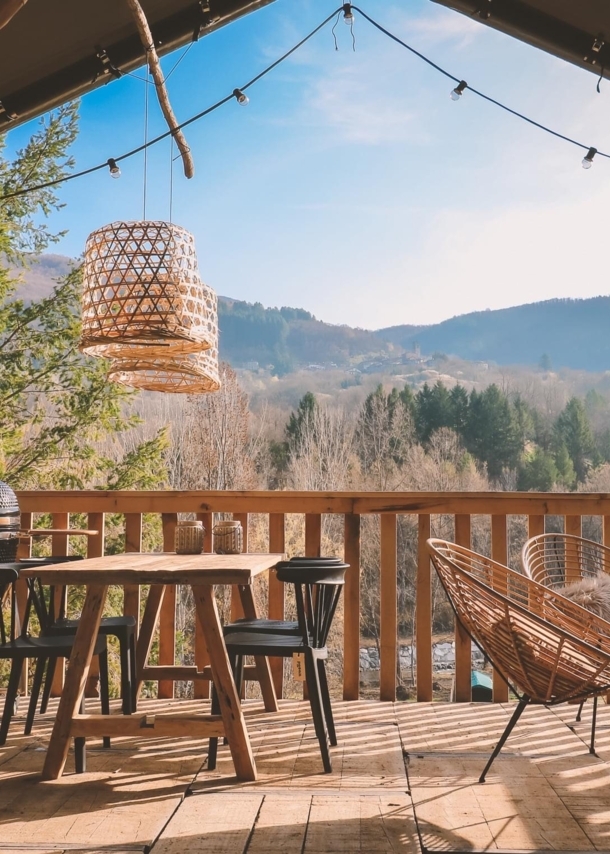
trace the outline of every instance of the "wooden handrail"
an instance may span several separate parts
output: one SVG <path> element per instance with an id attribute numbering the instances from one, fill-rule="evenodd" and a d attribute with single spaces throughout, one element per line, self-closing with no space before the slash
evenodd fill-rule
<path id="1" fill-rule="evenodd" d="M 439 515 L 455 517 L 455 542 L 470 545 L 472 516 L 490 516 L 491 556 L 502 564 L 508 560 L 508 516 L 526 516 L 529 537 L 544 532 L 546 516 L 562 516 L 566 533 L 582 533 L 582 516 L 600 516 L 604 542 L 610 542 L 610 495 L 600 493 L 414 492 L 306 492 L 284 491 L 89 491 L 22 491 L 17 493 L 24 528 L 32 528 L 34 514 L 51 513 L 55 527 L 67 528 L 70 514 L 87 514 L 87 526 L 100 534 L 87 539 L 88 556 L 103 554 L 105 514 L 125 515 L 125 551 L 137 551 L 142 548 L 143 514 L 158 514 L 162 521 L 164 549 L 173 550 L 173 533 L 178 513 L 194 513 L 206 528 L 204 551 L 212 550 L 213 513 L 231 513 L 242 522 L 246 544 L 249 536 L 249 514 L 264 514 L 269 518 L 269 549 L 283 553 L 286 545 L 286 519 L 291 514 L 300 514 L 305 520 L 305 553 L 312 555 L 321 554 L 324 515 L 338 515 L 344 518 L 344 555 L 351 568 L 347 576 L 344 600 L 344 656 L 343 699 L 358 699 L 360 678 L 361 580 L 360 572 L 361 516 L 379 515 L 380 567 L 380 699 L 395 699 L 398 645 L 397 588 L 397 517 L 404 515 L 418 516 L 416 598 L 417 700 L 431 701 L 433 693 L 432 626 L 432 577 L 425 542 L 432 530 L 432 517 Z M 471 642 L 458 625 L 455 638 L 456 658 L 455 700 L 470 700 Z M 175 598 L 169 595 L 163 605 L 160 619 L 159 664 L 170 667 L 175 663 Z M 276 620 L 284 616 L 284 586 L 271 579 L 269 587 L 269 615 Z M 125 589 L 125 612 L 139 613 L 139 590 Z M 195 634 L 195 660 L 201 672 L 208 659 L 199 631 Z M 66 554 L 68 549 L 68 535 L 63 532 L 53 537 L 54 554 Z M 508 698 L 507 684 L 494 675 L 494 700 L 502 702 Z M 282 688 L 282 662 L 272 671 L 279 696 Z M 209 696 L 207 682 L 195 682 L 195 697 Z M 162 680 L 159 687 L 161 696 L 171 696 L 173 684 Z M 238 602 L 234 602 L 234 615 L 238 614 Z"/>

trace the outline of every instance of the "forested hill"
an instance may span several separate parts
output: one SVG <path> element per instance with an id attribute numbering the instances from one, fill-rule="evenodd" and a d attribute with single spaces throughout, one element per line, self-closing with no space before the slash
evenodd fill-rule
<path id="1" fill-rule="evenodd" d="M 380 330 L 376 333 L 385 340 L 410 350 L 417 342 L 423 354 L 439 351 L 469 360 L 482 360 L 505 364 L 538 364 L 546 354 L 552 366 L 597 371 L 610 370 L 610 296 L 600 296 L 588 299 L 557 299 L 498 310 L 472 313 L 452 318 L 441 323 L 416 329 L 408 326 L 396 326 Z"/>
<path id="2" fill-rule="evenodd" d="M 439 352 L 469 360 L 513 364 L 540 365 L 556 368 L 566 367 L 594 371 L 610 370 L 610 297 L 602 296 L 583 300 L 561 299 L 535 303 L 499 310 L 470 313 L 430 326 L 401 325 L 373 331 L 325 323 L 301 308 L 266 308 L 260 303 L 249 303 L 224 297 L 219 298 L 220 354 L 237 368 L 257 364 L 263 367 L 273 365 L 277 373 L 286 373 L 303 366 L 376 368 L 385 369 L 402 362 L 404 354 L 419 349 L 423 357 Z M 51 290 L 54 278 L 66 272 L 71 260 L 59 255 L 43 255 L 25 274 L 18 295 L 28 300 L 46 296 Z M 404 313 L 408 315 L 408 305 L 404 305 Z"/>

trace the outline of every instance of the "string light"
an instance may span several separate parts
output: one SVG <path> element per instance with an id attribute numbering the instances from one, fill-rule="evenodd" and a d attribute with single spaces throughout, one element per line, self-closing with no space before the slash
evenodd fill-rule
<path id="1" fill-rule="evenodd" d="M 121 177 L 121 171 L 115 159 L 109 158 L 107 162 L 108 167 L 112 178 L 117 179 Z"/>
<path id="2" fill-rule="evenodd" d="M 178 129 L 182 129 L 208 115 L 230 101 L 234 96 L 240 104 L 245 106 L 250 100 L 244 91 L 258 81 L 294 53 L 342 12 L 347 25 L 353 25 L 354 17 L 353 10 L 360 13 L 362 17 L 387 37 L 409 51 L 437 71 L 457 84 L 450 94 L 451 99 L 458 101 L 466 87 L 473 94 L 526 122 L 555 137 L 587 151 L 582 163 L 583 168 L 589 169 L 595 155 L 605 158 L 610 158 L 609 154 L 584 144 L 534 120 L 476 89 L 453 75 L 386 29 L 359 8 L 349 3 L 345 3 L 335 10 L 298 43 L 245 84 L 209 107 L 191 117 L 178 125 Z M 118 157 L 75 173 L 69 174 L 43 184 L 14 190 L 0 195 L 0 202 L 61 184 L 93 173 L 108 167 L 113 177 L 118 178 L 121 173 L 118 162 L 131 157 L 173 135 L 174 130 L 166 132 L 127 152 Z"/>
<path id="3" fill-rule="evenodd" d="M 237 101 L 240 105 L 245 106 L 249 103 L 249 99 L 247 95 L 240 89 L 237 88 L 233 90 L 233 95 Z"/>
<path id="4" fill-rule="evenodd" d="M 462 80 L 450 93 L 450 98 L 454 101 L 458 101 L 461 97 L 468 84 Z"/>
<path id="5" fill-rule="evenodd" d="M 597 152 L 597 149 L 591 146 L 582 161 L 582 167 L 585 169 L 590 169 L 592 165 L 594 156 Z"/>

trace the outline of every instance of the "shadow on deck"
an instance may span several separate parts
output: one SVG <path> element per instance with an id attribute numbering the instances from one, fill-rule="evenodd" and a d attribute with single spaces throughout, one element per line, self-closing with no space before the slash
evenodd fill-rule
<path id="1" fill-rule="evenodd" d="M 496 705 L 334 702 L 339 746 L 333 749 L 333 774 L 324 775 L 307 704 L 286 700 L 277 715 L 265 714 L 255 702 L 244 705 L 260 778 L 253 784 L 237 784 L 227 746 L 220 748 L 217 771 L 206 771 L 206 741 L 186 739 L 114 739 L 111 751 L 102 750 L 99 742 L 90 741 L 87 774 L 75 776 L 71 755 L 65 776 L 56 782 L 39 780 L 53 715 L 38 719 L 32 737 L 22 738 L 23 719 L 14 720 L 7 745 L 0 750 L 0 853 L 94 852 L 172 854 L 382 854 L 475 851 L 610 851 L 610 707 L 600 704 L 596 756 L 589 756 L 587 742 L 591 710 L 586 707 L 582 722 L 572 729 L 576 707 L 528 708 L 483 786 L 475 781 L 506 722 L 511 707 Z M 157 712 L 170 706 L 189 712 L 202 704 L 185 701 L 144 701 L 141 706 Z"/>

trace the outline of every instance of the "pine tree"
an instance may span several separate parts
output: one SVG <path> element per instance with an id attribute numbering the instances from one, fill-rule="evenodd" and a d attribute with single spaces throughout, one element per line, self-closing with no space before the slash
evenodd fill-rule
<path id="1" fill-rule="evenodd" d="M 107 381 L 104 361 L 85 358 L 78 352 L 81 273 L 76 269 L 56 285 L 50 296 L 27 304 L 14 296 L 18 281 L 11 270 L 26 263 L 30 252 L 38 253 L 60 237 L 39 220 L 61 206 L 53 187 L 30 194 L 0 202 L 0 434 L 0 476 L 18 488 L 77 488 L 96 486 L 112 488 L 150 487 L 163 482 L 165 436 L 161 433 L 129 451 L 126 457 L 112 447 L 112 438 L 135 425 L 138 419 L 126 413 L 131 392 Z M 77 108 L 68 105 L 46 120 L 12 162 L 0 157 L 0 196 L 15 188 L 55 180 L 67 175 L 73 164 L 67 152 L 77 133 Z"/>

